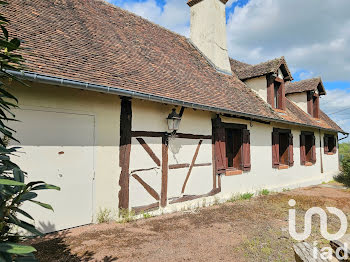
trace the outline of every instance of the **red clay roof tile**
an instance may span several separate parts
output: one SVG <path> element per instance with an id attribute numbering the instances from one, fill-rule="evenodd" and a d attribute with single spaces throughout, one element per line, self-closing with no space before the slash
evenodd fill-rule
<path id="1" fill-rule="evenodd" d="M 11 0 L 9 5 L 4 8 L 5 16 L 10 19 L 10 31 L 24 41 L 23 45 L 26 49 L 22 52 L 26 61 L 26 70 L 34 73 L 120 88 L 187 102 L 228 110 L 233 114 L 239 112 L 259 117 L 269 118 L 278 121 L 286 120 L 278 114 L 253 91 L 249 88 L 235 75 L 230 76 L 218 73 L 185 38 L 131 13 L 100 0 L 30 0 Z M 292 111 L 288 114 L 293 122 L 308 125 L 321 126 L 309 117 L 300 117 Z M 280 59 L 274 63 L 267 62 L 268 66 L 255 66 L 261 74 L 275 70 L 275 64 L 279 64 L 285 60 Z M 343 131 L 335 124 L 330 128 L 337 131 Z M 334 123 L 329 118 L 324 121 Z"/>

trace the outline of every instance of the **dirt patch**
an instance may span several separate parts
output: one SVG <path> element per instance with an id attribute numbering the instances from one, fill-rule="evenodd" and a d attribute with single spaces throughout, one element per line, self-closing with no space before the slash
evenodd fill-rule
<path id="1" fill-rule="evenodd" d="M 332 206 L 340 208 L 349 218 L 350 204 L 350 192 L 345 190 L 322 187 L 310 187 L 272 195 L 257 197 L 250 200 L 242 200 L 200 209 L 194 213 L 178 213 L 132 222 L 125 224 L 111 223 L 87 226 L 65 231 L 31 241 L 38 250 L 37 256 L 40 261 L 106 261 L 235 261 L 294 261 L 292 246 L 294 241 L 288 234 L 288 221 L 289 199 L 294 198 L 296 202 L 298 233 L 303 230 L 305 212 L 309 208 L 315 206 L 323 207 Z M 321 247 L 328 244 L 319 233 L 316 218 L 312 234 L 308 240 L 310 242 L 316 240 Z M 333 216 L 329 216 L 329 233 L 337 232 L 339 225 L 339 220 Z"/>

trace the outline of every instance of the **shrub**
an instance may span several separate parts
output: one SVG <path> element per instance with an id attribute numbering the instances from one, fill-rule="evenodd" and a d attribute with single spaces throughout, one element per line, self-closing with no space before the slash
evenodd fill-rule
<path id="1" fill-rule="evenodd" d="M 350 156 L 346 156 L 342 159 L 341 164 L 341 173 L 337 176 L 335 178 L 336 181 L 342 183 L 348 187 L 350 187 Z"/>
<path id="2" fill-rule="evenodd" d="M 43 235 L 35 227 L 33 217 L 22 209 L 23 204 L 28 201 L 45 208 L 53 210 L 49 204 L 43 203 L 36 200 L 38 191 L 49 189 L 60 190 L 57 186 L 49 185 L 42 181 L 25 182 L 26 173 L 20 169 L 20 167 L 11 161 L 11 157 L 17 154 L 18 147 L 9 147 L 9 141 L 12 140 L 19 142 L 12 135 L 15 130 L 11 129 L 6 123 L 16 120 L 12 110 L 17 107 L 18 100 L 8 90 L 6 83 L 12 80 L 20 81 L 10 74 L 8 70 L 15 71 L 22 69 L 23 58 L 19 53 L 21 42 L 18 38 L 10 38 L 9 33 L 6 28 L 8 21 L 5 17 L 0 14 L 0 26 L 2 34 L 0 32 L 0 131 L 0 261 L 12 262 L 27 261 L 37 261 L 32 253 L 36 251 L 34 247 L 17 244 L 26 237 L 19 234 L 17 228 L 21 228 L 35 235 Z M 0 6 L 7 5 L 6 1 L 0 1 Z M 21 220 L 19 214 L 25 217 L 27 221 Z"/>

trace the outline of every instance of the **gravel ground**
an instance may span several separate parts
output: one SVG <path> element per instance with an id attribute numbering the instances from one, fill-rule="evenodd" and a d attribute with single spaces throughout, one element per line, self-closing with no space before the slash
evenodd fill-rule
<path id="1" fill-rule="evenodd" d="M 294 241 L 288 234 L 288 200 L 292 198 L 296 200 L 298 233 L 303 230 L 304 220 L 304 215 L 307 209 L 313 206 L 325 207 L 332 206 L 340 208 L 350 218 L 350 191 L 339 188 L 316 186 L 280 193 L 257 197 L 247 200 L 234 200 L 226 203 L 200 209 L 192 213 L 178 213 L 121 224 L 115 222 L 81 227 L 52 234 L 36 239 L 31 242 L 38 251 L 36 255 L 39 261 L 106 261 L 221 261 L 294 261 L 294 256 L 292 248 Z M 327 246 L 328 244 L 319 233 L 318 217 L 314 221 L 314 227 L 309 242 L 318 241 L 319 247 Z M 329 232 L 336 231 L 339 227 L 339 220 L 329 214 Z"/>

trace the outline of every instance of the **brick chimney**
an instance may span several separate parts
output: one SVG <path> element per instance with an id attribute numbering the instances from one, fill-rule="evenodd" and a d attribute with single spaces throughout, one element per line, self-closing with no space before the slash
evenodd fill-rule
<path id="1" fill-rule="evenodd" d="M 214 65 L 218 71 L 231 74 L 231 70 L 227 48 L 226 21 L 225 6 L 228 0 L 190 0 L 186 3 L 191 7 L 191 17 L 190 38 L 192 42 L 206 57 Z"/>

